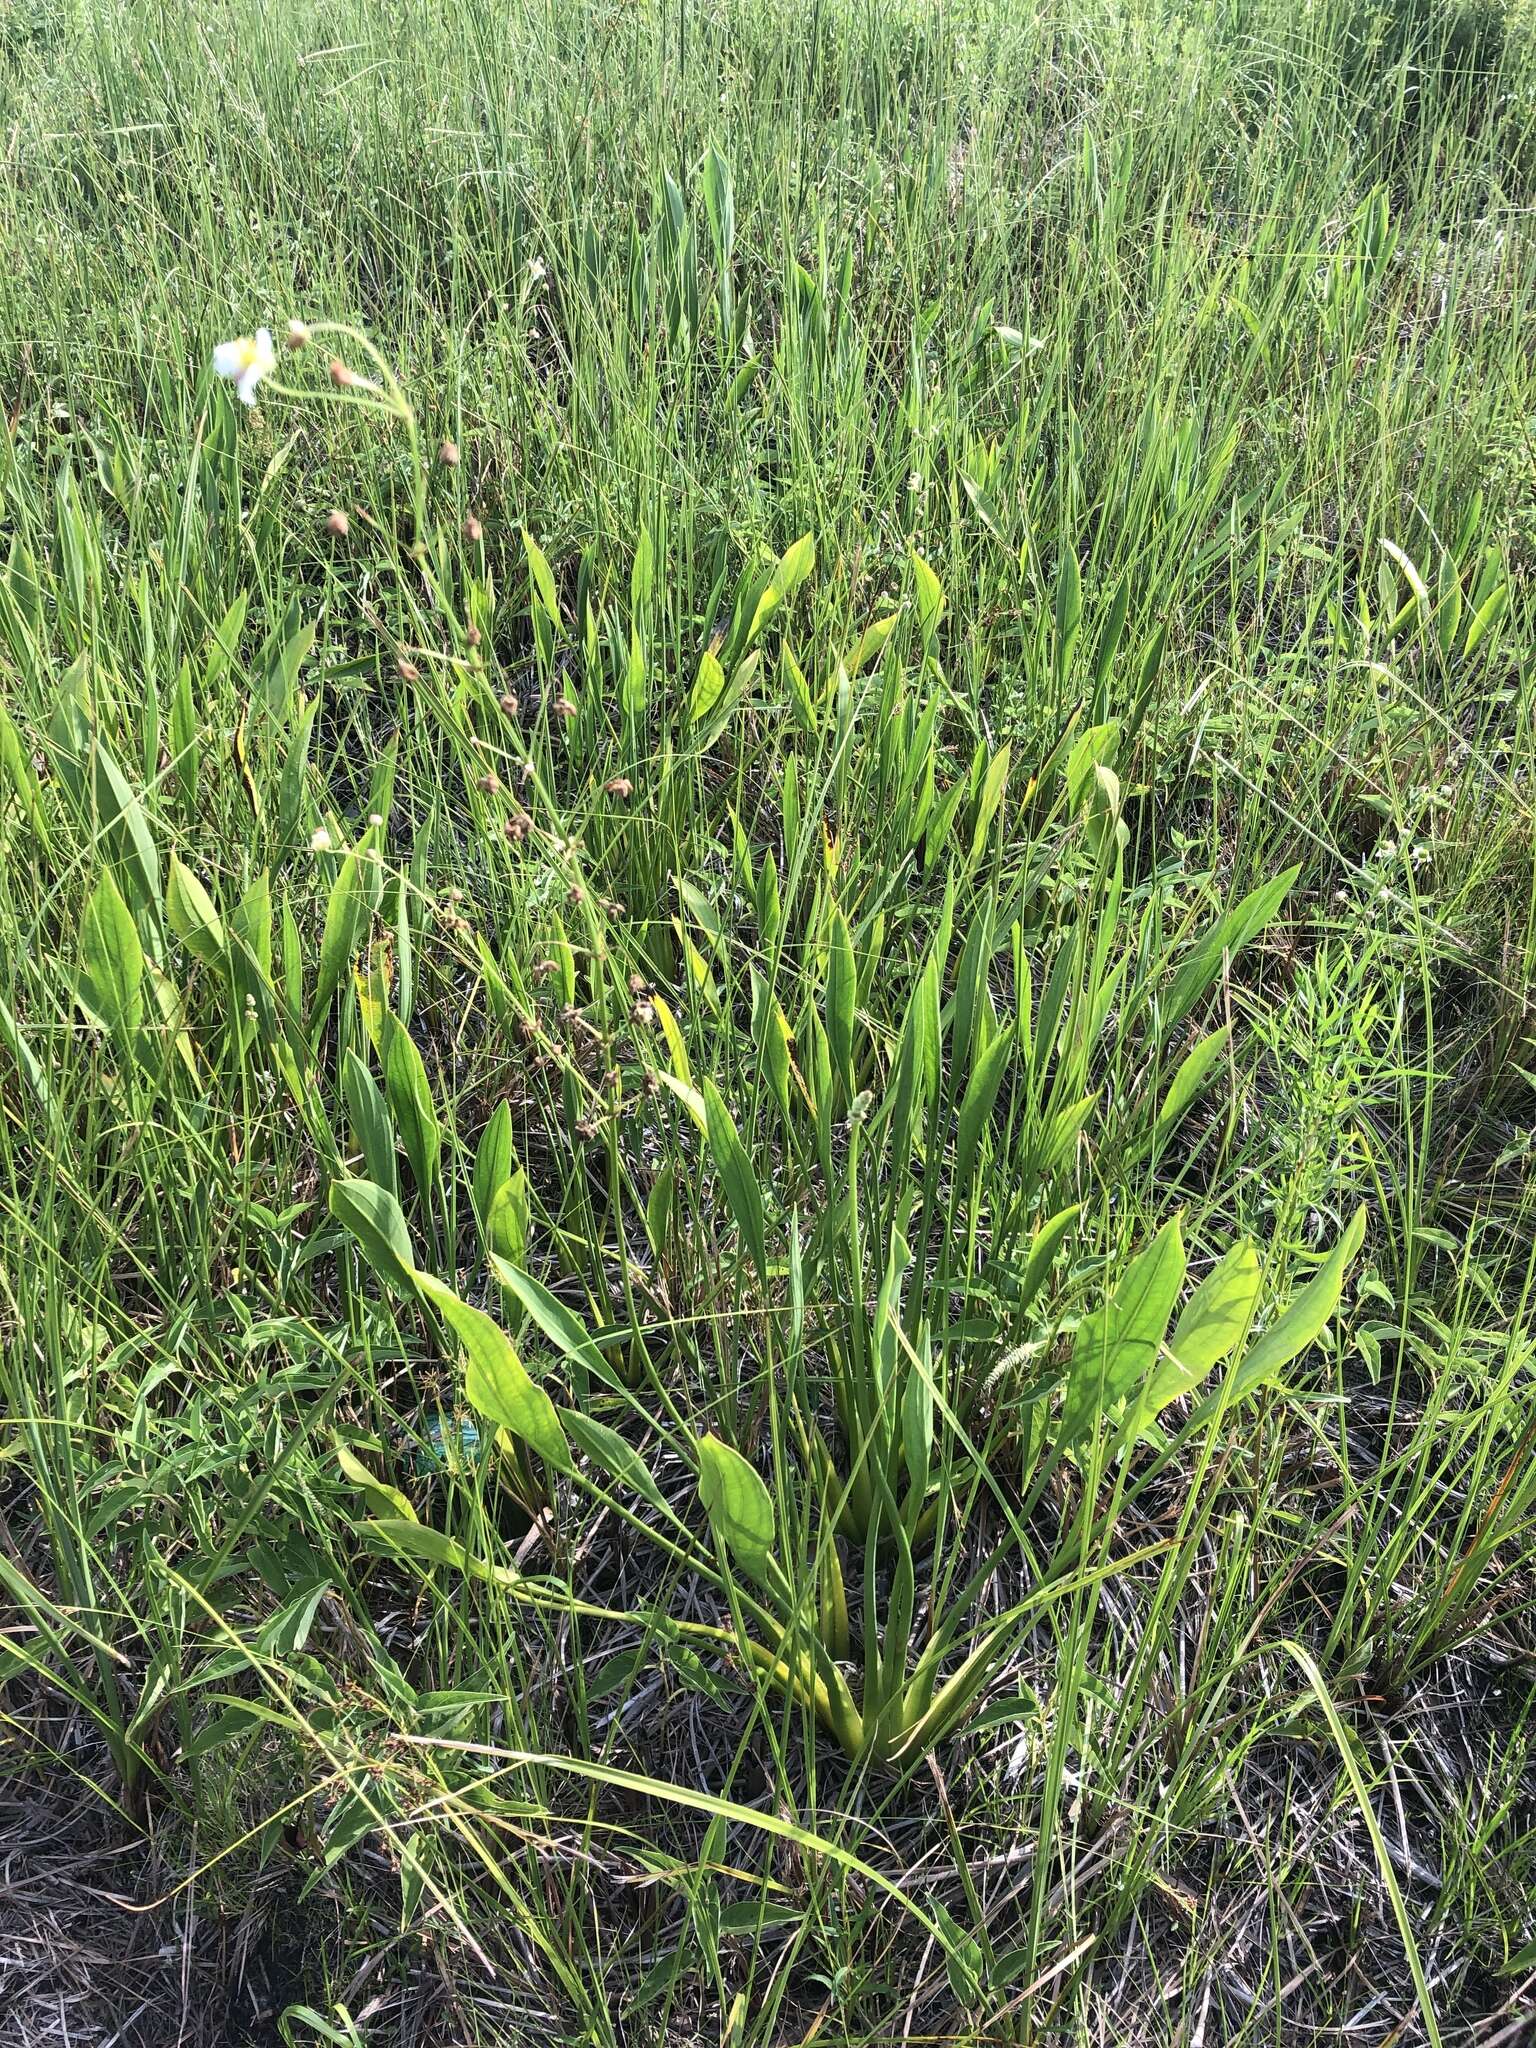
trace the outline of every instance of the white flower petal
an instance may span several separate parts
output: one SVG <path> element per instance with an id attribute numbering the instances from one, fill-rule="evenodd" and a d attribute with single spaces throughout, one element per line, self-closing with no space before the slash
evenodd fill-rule
<path id="1" fill-rule="evenodd" d="M 246 367 L 248 359 L 248 344 L 241 339 L 218 343 L 213 352 L 213 369 L 219 377 L 231 380 L 239 378 Z"/>
<path id="2" fill-rule="evenodd" d="M 260 363 L 251 363 L 239 377 L 236 386 L 237 394 L 243 404 L 250 407 L 255 401 L 256 388 L 264 373 Z"/>

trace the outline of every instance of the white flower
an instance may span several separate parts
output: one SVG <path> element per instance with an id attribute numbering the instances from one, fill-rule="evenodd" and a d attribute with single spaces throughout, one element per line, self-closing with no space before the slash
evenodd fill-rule
<path id="1" fill-rule="evenodd" d="M 310 845 L 311 851 L 317 854 L 329 851 L 332 845 L 332 839 L 329 831 L 323 824 L 311 834 Z"/>
<path id="2" fill-rule="evenodd" d="M 536 257 L 530 257 L 528 261 L 527 268 L 530 281 L 535 287 L 544 282 L 547 276 L 547 268 L 544 262 Z"/>
<path id="3" fill-rule="evenodd" d="M 263 327 L 252 337 L 242 337 L 218 344 L 213 351 L 213 368 L 218 376 L 235 383 L 238 396 L 246 406 L 254 404 L 256 385 L 276 368 L 276 358 L 270 330 Z"/>

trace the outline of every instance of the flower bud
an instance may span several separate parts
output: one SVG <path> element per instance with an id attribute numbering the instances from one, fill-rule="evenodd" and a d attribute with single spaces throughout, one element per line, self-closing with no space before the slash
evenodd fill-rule
<path id="1" fill-rule="evenodd" d="M 445 438 L 440 445 L 438 452 L 438 461 L 443 467 L 452 468 L 458 466 L 460 459 L 460 450 L 453 440 Z"/>
<path id="2" fill-rule="evenodd" d="M 420 672 L 417 666 L 404 656 L 399 656 L 396 662 L 397 671 L 401 679 L 407 682 L 414 682 L 419 679 Z"/>
<path id="3" fill-rule="evenodd" d="M 347 514 L 339 508 L 333 508 L 329 513 L 325 522 L 327 532 L 337 539 L 345 539 L 349 536 L 350 526 Z"/>
<path id="4" fill-rule="evenodd" d="M 477 544 L 483 539 L 483 528 L 481 523 L 473 514 L 465 518 L 463 530 L 465 539 L 472 544 Z"/>
<path id="5" fill-rule="evenodd" d="M 287 347 L 294 352 L 306 347 L 311 339 L 311 332 L 308 326 L 301 320 L 294 318 L 289 320 L 286 335 Z"/>
<path id="6" fill-rule="evenodd" d="M 358 381 L 355 372 L 339 358 L 333 357 L 329 364 L 329 376 L 333 386 L 339 389 L 349 389 Z"/>

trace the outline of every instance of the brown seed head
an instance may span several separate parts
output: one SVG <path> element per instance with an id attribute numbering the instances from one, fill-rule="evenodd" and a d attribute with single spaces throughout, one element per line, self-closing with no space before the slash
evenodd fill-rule
<path id="1" fill-rule="evenodd" d="M 419 679 L 420 672 L 418 667 L 405 656 L 397 657 L 396 668 L 401 679 L 408 682 L 413 682 Z"/>
<path id="2" fill-rule="evenodd" d="M 480 646 L 482 637 L 478 627 L 472 624 L 467 628 L 466 635 L 467 643 L 472 649 Z"/>
<path id="3" fill-rule="evenodd" d="M 334 357 L 330 360 L 328 371 L 331 382 L 337 389 L 348 389 L 358 382 L 356 373 L 339 358 Z"/>
<path id="4" fill-rule="evenodd" d="M 335 538 L 344 539 L 349 536 L 350 526 L 347 514 L 339 508 L 332 508 L 325 521 L 326 530 Z"/>
<path id="5" fill-rule="evenodd" d="M 451 468 L 459 465 L 460 453 L 458 446 L 453 440 L 445 438 L 440 445 L 438 452 L 438 461 L 442 466 Z"/>
<path id="6" fill-rule="evenodd" d="M 463 530 L 465 539 L 472 544 L 478 544 L 483 538 L 483 528 L 481 522 L 473 515 L 469 515 L 464 522 Z"/>
<path id="7" fill-rule="evenodd" d="M 632 795 L 633 785 L 629 778 L 620 775 L 604 785 L 606 793 L 620 800 L 628 799 Z"/>
<path id="8" fill-rule="evenodd" d="M 504 714 L 514 720 L 518 719 L 520 711 L 519 700 L 513 692 L 506 692 L 499 698 L 499 705 Z"/>
<path id="9" fill-rule="evenodd" d="M 301 320 L 294 318 L 288 322 L 286 334 L 286 345 L 290 350 L 297 351 L 307 346 L 312 337 L 309 327 Z"/>

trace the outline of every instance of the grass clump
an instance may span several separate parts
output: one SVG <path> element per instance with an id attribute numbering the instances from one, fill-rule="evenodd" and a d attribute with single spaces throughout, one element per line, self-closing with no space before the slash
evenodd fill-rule
<path id="1" fill-rule="evenodd" d="M 0 291 L 0 1222 L 3 1779 L 15 1841 L 1 2037 L 220 2041 L 1300 2040 L 1322 2027 L 1436 2042 L 1518 2039 L 1533 1997 L 1532 973 L 1530 352 L 1533 45 L 1521 11 L 1131 5 L 655 9 L 257 9 L 26 9 L 0 31 L 9 154 Z"/>

